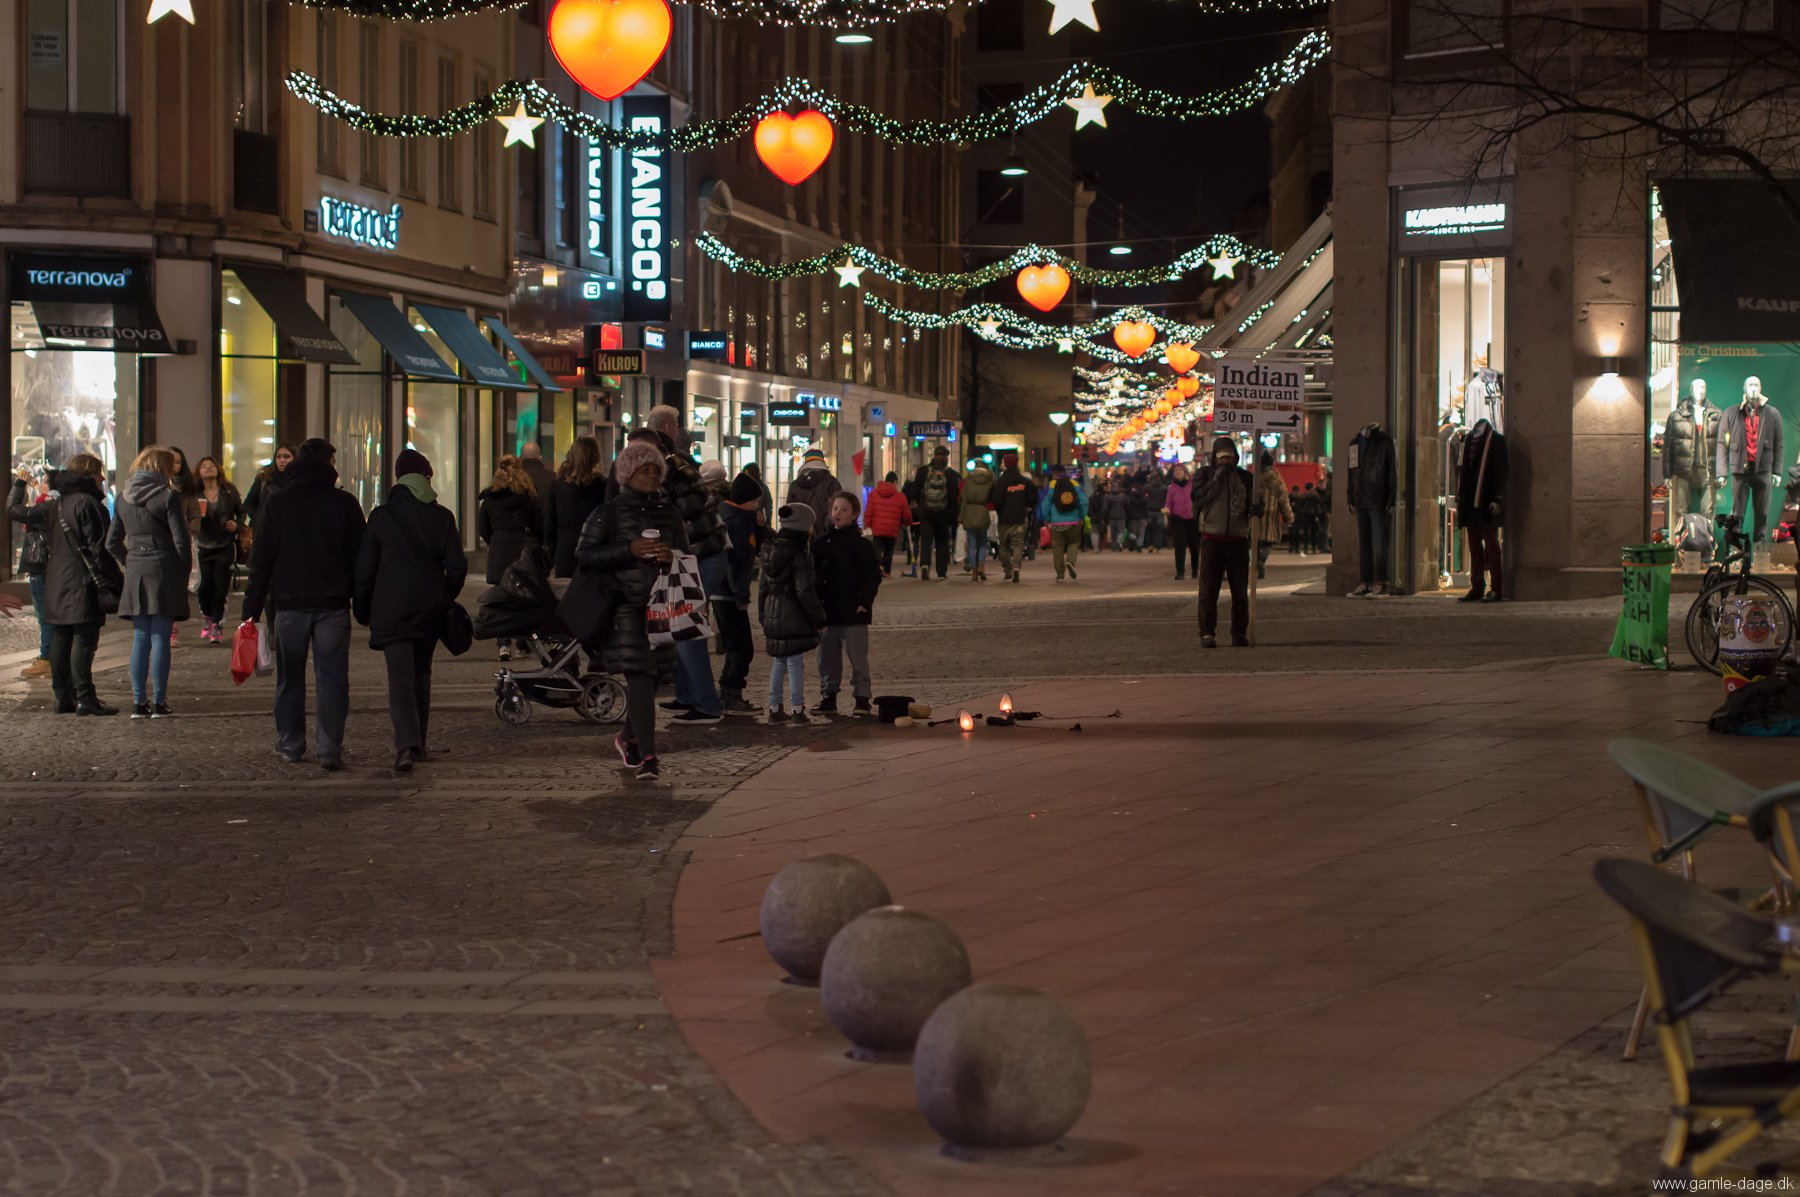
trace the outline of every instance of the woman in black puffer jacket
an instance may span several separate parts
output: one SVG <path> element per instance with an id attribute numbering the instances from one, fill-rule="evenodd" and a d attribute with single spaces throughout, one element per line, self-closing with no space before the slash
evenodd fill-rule
<path id="1" fill-rule="evenodd" d="M 489 545 L 485 578 L 489 584 L 496 584 L 527 547 L 541 544 L 541 511 L 533 484 L 517 458 L 509 455 L 501 458 L 491 486 L 478 494 L 478 536 Z M 510 661 L 515 642 L 512 638 L 498 638 L 499 660 Z M 524 650 L 526 643 L 520 639 L 517 646 Z"/>
<path id="2" fill-rule="evenodd" d="M 555 577 L 572 578 L 575 572 L 575 549 L 580 534 L 589 516 L 606 499 L 607 481 L 598 440 L 592 436 L 580 436 L 571 446 L 557 474 L 545 503 L 544 544 L 551 554 Z"/>
<path id="3" fill-rule="evenodd" d="M 614 475 L 621 488 L 618 496 L 592 512 L 584 526 L 574 555 L 581 573 L 605 575 L 609 612 L 602 653 L 607 670 L 625 675 L 627 694 L 627 728 L 614 742 L 626 766 L 636 766 L 641 779 L 653 779 L 660 774 L 655 744 L 655 657 L 649 643 L 645 609 L 656 578 L 675 550 L 687 550 L 685 521 L 661 491 L 666 459 L 656 444 L 640 441 L 629 443 L 615 462 Z"/>

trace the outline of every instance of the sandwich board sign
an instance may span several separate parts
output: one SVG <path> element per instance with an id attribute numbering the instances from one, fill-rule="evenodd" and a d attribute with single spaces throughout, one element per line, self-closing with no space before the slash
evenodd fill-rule
<path id="1" fill-rule="evenodd" d="M 1211 366 L 1214 382 L 1213 428 L 1218 432 L 1255 432 L 1270 431 L 1297 433 L 1302 429 L 1305 369 L 1299 362 L 1276 363 L 1246 355 L 1218 358 Z"/>

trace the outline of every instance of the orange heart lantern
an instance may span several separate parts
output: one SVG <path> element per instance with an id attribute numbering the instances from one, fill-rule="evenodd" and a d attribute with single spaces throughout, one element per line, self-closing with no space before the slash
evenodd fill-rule
<path id="1" fill-rule="evenodd" d="M 1135 321 L 1121 321 L 1113 328 L 1113 337 L 1118 347 L 1129 356 L 1133 358 L 1142 356 L 1154 343 L 1157 334 L 1154 326 L 1147 322 Z"/>
<path id="2" fill-rule="evenodd" d="M 1070 286 L 1070 277 L 1064 268 L 1056 264 L 1040 266 L 1029 266 L 1021 270 L 1017 277 L 1017 288 L 1022 297 L 1033 307 L 1044 312 L 1052 311 L 1065 296 Z"/>
<path id="3" fill-rule="evenodd" d="M 1200 386 L 1199 378 L 1190 376 L 1185 376 L 1176 380 L 1176 388 L 1184 398 L 1193 396 L 1198 393 Z"/>
<path id="4" fill-rule="evenodd" d="M 1193 370 L 1199 362 L 1199 355 L 1190 342 L 1170 343 L 1165 350 L 1165 356 L 1170 367 L 1178 374 L 1185 374 Z"/>
<path id="5" fill-rule="evenodd" d="M 792 117 L 785 112 L 772 112 L 758 122 L 754 135 L 754 145 L 759 158 L 775 175 L 790 185 L 799 185 L 816 172 L 829 156 L 834 142 L 834 126 L 822 112 L 808 109 Z"/>
<path id="6" fill-rule="evenodd" d="M 666 0 L 558 0 L 550 15 L 548 29 L 550 45 L 559 63 L 583 89 L 609 101 L 625 93 L 648 74 L 667 49 L 672 32 L 672 13 Z"/>
<path id="7" fill-rule="evenodd" d="M 1171 409 L 1180 402 L 1183 397 L 1182 392 L 1176 387 L 1171 387 L 1163 392 L 1163 398 L 1165 406 L 1165 410 Z"/>

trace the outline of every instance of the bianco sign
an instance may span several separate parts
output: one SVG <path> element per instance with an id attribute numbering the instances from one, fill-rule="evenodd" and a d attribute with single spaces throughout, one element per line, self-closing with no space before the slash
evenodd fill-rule
<path id="1" fill-rule="evenodd" d="M 1214 385 L 1212 421 L 1216 431 L 1262 431 L 1299 432 L 1303 422 L 1304 368 L 1298 364 L 1274 363 L 1248 356 L 1228 357 L 1215 361 L 1212 367 Z"/>
<path id="2" fill-rule="evenodd" d="M 387 213 L 328 196 L 321 198 L 319 210 L 321 230 L 327 235 L 375 248 L 392 251 L 397 248 L 402 207 L 396 202 Z"/>

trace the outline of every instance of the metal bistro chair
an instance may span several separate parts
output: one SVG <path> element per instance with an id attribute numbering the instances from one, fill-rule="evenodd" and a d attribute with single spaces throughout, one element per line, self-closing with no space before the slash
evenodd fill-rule
<path id="1" fill-rule="evenodd" d="M 1767 850 L 1775 881 L 1775 911 L 1781 915 L 1790 917 L 1796 913 L 1795 878 L 1800 875 L 1800 832 L 1795 828 L 1800 819 L 1800 783 L 1790 783 L 1762 792 L 1754 801 L 1747 815 L 1751 832 Z M 1790 1036 L 1786 1057 L 1791 1060 L 1800 1059 L 1800 998 L 1796 998 L 1795 1026 Z"/>
<path id="2" fill-rule="evenodd" d="M 1697 1179 L 1722 1171 L 1745 1172 L 1726 1162 L 1765 1130 L 1800 1113 L 1800 1063 L 1781 1060 L 1696 1068 L 1690 1017 L 1738 981 L 1795 967 L 1773 936 L 1773 920 L 1657 866 L 1633 860 L 1609 859 L 1596 863 L 1595 877 L 1602 890 L 1629 913 L 1648 989 L 1656 1036 L 1667 1066 L 1672 1093 L 1670 1120 L 1662 1151 L 1663 1179 Z"/>
<path id="3" fill-rule="evenodd" d="M 1748 828 L 1747 813 L 1759 793 L 1755 788 L 1725 772 L 1665 745 L 1638 739 L 1618 739 L 1609 744 L 1609 756 L 1634 782 L 1650 847 L 1650 860 L 1658 866 L 1672 865 L 1688 881 L 1698 881 L 1693 852 L 1697 845 L 1726 827 Z M 1639 1000 L 1623 1054 L 1627 1060 L 1636 1058 L 1649 1010 L 1648 989 Z M 1759 906 L 1769 901 L 1766 895 L 1753 901 Z M 1755 895 L 1738 895 L 1748 901 Z"/>

